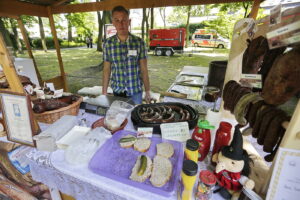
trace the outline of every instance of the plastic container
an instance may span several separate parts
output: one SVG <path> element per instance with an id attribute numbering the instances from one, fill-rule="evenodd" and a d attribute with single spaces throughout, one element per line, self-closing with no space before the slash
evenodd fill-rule
<path id="1" fill-rule="evenodd" d="M 216 133 L 215 142 L 214 140 L 214 145 L 213 149 L 212 154 L 213 155 L 219 152 L 222 147 L 224 146 L 228 146 L 231 138 L 231 133 L 232 125 L 230 123 L 222 121 L 221 123 L 220 121 L 220 125 Z"/>
<path id="2" fill-rule="evenodd" d="M 229 61 L 212 61 L 211 63 L 210 61 L 208 76 L 208 86 L 214 86 L 220 88 L 221 92 L 222 91 L 225 77 L 226 70 L 228 62 Z"/>
<path id="3" fill-rule="evenodd" d="M 216 178 L 214 174 L 208 170 L 204 170 L 200 172 L 199 176 L 199 180 L 196 193 L 195 196 L 195 200 L 208 200 L 212 197 L 213 189 L 216 183 Z"/>
<path id="4" fill-rule="evenodd" d="M 198 157 L 198 161 L 203 161 L 207 155 L 209 151 L 211 142 L 210 128 L 211 129 L 215 128 L 213 127 L 215 126 L 211 126 L 207 120 L 200 120 L 199 119 L 198 124 L 194 131 L 192 135 L 192 138 L 197 141 L 198 141 L 199 145 L 198 151 L 199 155 Z"/>
<path id="5" fill-rule="evenodd" d="M 185 153 L 185 159 L 190 160 L 191 160 L 197 163 L 198 159 L 198 152 L 199 144 L 196 140 L 192 139 L 188 139 L 190 140 L 187 140 L 186 144 Z"/>
<path id="6" fill-rule="evenodd" d="M 198 170 L 198 166 L 194 161 L 190 160 L 184 160 L 182 168 L 181 177 L 182 183 L 184 187 L 182 193 L 182 200 L 192 200 L 193 188 L 197 177 L 196 175 Z"/>

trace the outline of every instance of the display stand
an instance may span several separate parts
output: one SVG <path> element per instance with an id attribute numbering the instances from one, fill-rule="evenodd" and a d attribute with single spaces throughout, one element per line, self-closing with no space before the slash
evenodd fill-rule
<path id="1" fill-rule="evenodd" d="M 243 29 L 243 25 L 249 23 L 249 19 L 242 19 L 235 24 L 232 42 L 232 45 L 229 56 L 229 60 L 225 78 L 225 83 L 230 80 L 234 80 L 239 81 L 242 73 L 242 60 L 243 54 L 247 46 L 248 35 L 247 31 L 240 31 Z M 300 126 L 300 101 L 299 101 L 291 120 L 286 130 L 285 134 L 281 143 L 279 147 L 295 150 L 300 150 L 299 142 L 300 140 L 300 132 L 299 134 Z M 254 169 L 261 176 L 264 183 L 259 184 L 258 188 L 256 187 L 257 191 L 261 194 L 265 196 L 267 192 L 270 179 L 273 172 L 273 166 L 277 159 L 277 155 L 274 160 L 271 168 L 268 172 L 266 177 L 265 169 Z M 255 38 L 261 35 L 265 36 L 267 32 L 278 28 L 278 26 L 269 26 L 269 17 L 267 17 L 257 22 L 258 26 L 254 38 Z M 299 19 L 300 8 L 298 7 L 293 9 L 287 10 L 282 13 L 282 20 L 284 24 L 288 24 L 293 19 Z M 227 111 L 223 110 L 223 101 L 221 110 L 223 118 L 234 118 L 234 116 Z"/>

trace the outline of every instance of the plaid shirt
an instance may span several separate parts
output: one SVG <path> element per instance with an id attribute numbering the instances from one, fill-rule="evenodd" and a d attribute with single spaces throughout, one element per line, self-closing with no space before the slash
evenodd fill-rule
<path id="1" fill-rule="evenodd" d="M 143 84 L 141 80 L 141 73 L 139 60 L 147 58 L 147 53 L 144 41 L 140 38 L 129 33 L 129 35 L 126 42 L 121 42 L 117 36 L 117 34 L 107 39 L 104 44 L 103 53 L 103 60 L 111 63 L 111 86 L 114 92 L 119 93 L 126 91 L 129 96 L 136 94 L 142 91 Z"/>

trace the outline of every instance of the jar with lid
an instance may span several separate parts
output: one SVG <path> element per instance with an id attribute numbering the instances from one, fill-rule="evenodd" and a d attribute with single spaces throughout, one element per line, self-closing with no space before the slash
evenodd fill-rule
<path id="1" fill-rule="evenodd" d="M 184 160 L 181 174 L 181 178 L 183 186 L 184 187 L 181 195 L 182 199 L 183 200 L 192 200 L 193 193 L 193 189 L 197 176 L 198 167 L 197 163 L 191 160 Z"/>
<path id="2" fill-rule="evenodd" d="M 200 172 L 199 176 L 199 180 L 196 193 L 195 195 L 195 199 L 198 200 L 209 200 L 212 196 L 213 193 L 213 189 L 216 183 L 216 178 L 214 174 L 208 170 L 204 170 Z"/>
<path id="3" fill-rule="evenodd" d="M 197 163 L 198 159 L 198 152 L 199 144 L 196 140 L 192 139 L 188 139 L 186 142 L 186 147 L 184 152 L 185 154 L 185 159 L 190 160 L 191 160 Z"/>
<path id="4" fill-rule="evenodd" d="M 198 141 L 199 145 L 198 151 L 199 155 L 198 159 L 199 161 L 203 161 L 207 155 L 209 151 L 211 142 L 211 134 L 210 130 L 215 128 L 213 127 L 215 126 L 211 126 L 209 122 L 206 120 L 200 120 L 199 119 L 198 124 L 194 131 L 192 135 L 192 138 L 197 141 Z"/>

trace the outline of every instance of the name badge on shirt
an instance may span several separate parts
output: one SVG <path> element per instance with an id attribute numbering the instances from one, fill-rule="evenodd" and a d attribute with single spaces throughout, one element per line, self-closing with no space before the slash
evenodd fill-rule
<path id="1" fill-rule="evenodd" d="M 137 50 L 129 50 L 128 52 L 128 56 L 137 56 Z"/>

